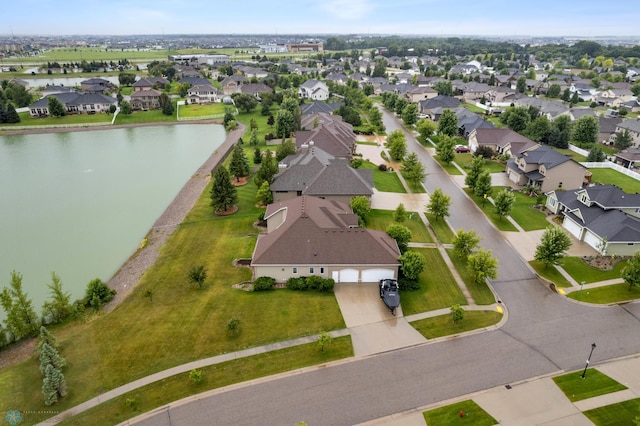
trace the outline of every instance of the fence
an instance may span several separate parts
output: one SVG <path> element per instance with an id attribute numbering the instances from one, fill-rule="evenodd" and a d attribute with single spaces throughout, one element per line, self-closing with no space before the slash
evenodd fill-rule
<path id="1" fill-rule="evenodd" d="M 580 164 L 589 169 L 596 168 L 608 168 L 613 169 L 634 179 L 640 181 L 640 173 L 635 172 L 612 162 L 582 162 Z"/>

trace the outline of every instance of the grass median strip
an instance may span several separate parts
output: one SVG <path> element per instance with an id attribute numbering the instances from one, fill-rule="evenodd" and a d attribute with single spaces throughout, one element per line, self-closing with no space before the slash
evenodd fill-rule
<path id="1" fill-rule="evenodd" d="M 584 380 L 582 377 L 582 371 L 574 372 L 552 378 L 555 383 L 567 397 L 571 402 L 579 401 L 590 398 L 627 389 L 628 388 L 595 369 L 587 369 Z"/>
<path id="2" fill-rule="evenodd" d="M 620 284 L 616 284 L 593 288 L 587 288 L 569 293 L 568 297 L 583 302 L 598 304 L 608 304 L 628 301 L 640 298 L 640 288 L 636 287 L 630 289 L 628 283 L 622 283 Z"/>
<path id="3" fill-rule="evenodd" d="M 496 420 L 471 399 L 446 406 L 423 412 L 424 419 L 428 425 L 446 426 L 450 425 L 467 424 L 477 426 L 492 426 L 500 423 Z"/>
<path id="4" fill-rule="evenodd" d="M 502 314 L 492 310 L 471 310 L 464 312 L 464 318 L 454 323 L 453 318 L 451 314 L 447 314 L 411 322 L 411 325 L 427 339 L 432 339 L 440 337 L 458 334 L 487 327 L 498 323 L 502 318 Z"/>
<path id="5" fill-rule="evenodd" d="M 582 413 L 597 426 L 607 426 L 632 425 L 638 417 L 638 413 L 640 413 L 640 398 L 638 398 L 586 411 Z"/>

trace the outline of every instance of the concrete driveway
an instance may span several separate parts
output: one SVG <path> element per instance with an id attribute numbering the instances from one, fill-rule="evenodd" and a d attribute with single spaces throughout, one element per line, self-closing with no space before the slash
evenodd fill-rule
<path id="1" fill-rule="evenodd" d="M 351 336 L 354 350 L 354 355 L 358 356 L 378 353 L 426 342 L 425 338 L 419 333 L 404 319 L 401 307 L 396 310 L 396 316 L 392 315 L 379 297 L 378 285 L 374 283 L 363 283 L 359 284 L 336 284 L 334 292 L 346 324 Z"/>

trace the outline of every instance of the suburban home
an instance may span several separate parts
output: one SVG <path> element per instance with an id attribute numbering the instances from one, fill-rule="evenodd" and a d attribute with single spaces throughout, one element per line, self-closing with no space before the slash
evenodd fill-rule
<path id="1" fill-rule="evenodd" d="M 638 164 L 640 164 L 640 147 L 633 147 L 621 151 L 616 154 L 616 163 L 624 167 L 631 169 L 637 167 Z"/>
<path id="2" fill-rule="evenodd" d="M 613 144 L 613 139 L 612 137 L 615 133 L 617 125 L 622 122 L 622 119 L 618 117 L 598 117 L 599 121 L 599 128 L 598 141 L 601 141 L 601 143 L 610 145 Z"/>
<path id="3" fill-rule="evenodd" d="M 145 110 L 156 109 L 160 108 L 160 101 L 159 101 L 161 93 L 160 91 L 153 89 L 147 89 L 143 90 L 138 90 L 133 92 L 130 98 L 130 103 L 133 110 Z"/>
<path id="4" fill-rule="evenodd" d="M 461 103 L 457 98 L 452 97 L 444 95 L 438 95 L 434 97 L 420 102 L 419 103 L 419 112 L 428 115 L 433 121 L 435 118 L 432 110 L 437 109 L 441 110 L 444 109 L 453 109 L 459 107 Z"/>
<path id="5" fill-rule="evenodd" d="M 106 90 L 110 89 L 112 85 L 109 81 L 101 78 L 89 78 L 91 79 L 84 80 L 80 82 L 82 92 L 95 93 L 102 93 Z"/>
<path id="6" fill-rule="evenodd" d="M 579 240 L 583 241 L 603 255 L 616 255 L 631 256 L 640 250 L 640 194 L 627 194 L 615 185 L 597 185 L 575 191 L 551 191 L 547 193 L 546 207 L 553 212 L 563 216 L 563 228 Z"/>
<path id="7" fill-rule="evenodd" d="M 508 159 L 506 171 L 508 178 L 519 186 L 529 186 L 545 192 L 560 188 L 567 189 L 581 188 L 584 182 L 586 168 L 569 157 L 559 153 L 549 146 L 538 145 L 516 153 L 512 151 L 514 158 Z"/>
<path id="8" fill-rule="evenodd" d="M 292 277 L 303 277 L 315 275 L 325 278 L 333 278 L 336 283 L 378 282 L 382 278 L 397 278 L 400 253 L 396 241 L 384 232 L 380 231 L 358 228 L 358 218 L 347 204 L 315 197 L 301 196 L 268 205 L 265 214 L 267 225 L 267 234 L 259 234 L 251 261 L 253 279 L 263 276 L 273 277 L 278 282 L 283 282 Z"/>
<path id="9" fill-rule="evenodd" d="M 421 87 L 419 86 L 412 89 L 405 94 L 405 95 L 410 103 L 417 103 L 424 100 L 432 99 L 438 96 L 438 92 L 430 87 L 425 86 Z"/>
<path id="10" fill-rule="evenodd" d="M 187 92 L 187 97 L 189 104 L 206 104 L 216 102 L 221 102 L 222 97 L 222 93 L 215 88 L 211 85 L 196 85 L 189 88 Z"/>
<path id="11" fill-rule="evenodd" d="M 315 101 L 311 103 L 307 103 L 300 105 L 301 115 L 307 115 L 321 113 L 331 114 L 342 106 L 345 102 L 334 102 L 328 103 L 321 101 Z"/>
<path id="12" fill-rule="evenodd" d="M 311 79 L 304 82 L 299 88 L 299 97 L 303 99 L 308 99 L 322 101 L 329 99 L 329 89 L 327 85 L 323 82 L 318 80 Z"/>
<path id="13" fill-rule="evenodd" d="M 370 199 L 373 192 L 373 171 L 369 169 L 355 169 L 349 166 L 349 161 L 343 158 L 337 158 L 314 146 L 312 141 L 308 145 L 303 147 L 297 155 L 288 156 L 279 163 L 279 173 L 275 175 L 270 186 L 274 202 L 282 201 L 299 196 L 306 195 L 343 202 L 348 204 L 353 196 L 364 196 Z"/>
<path id="14" fill-rule="evenodd" d="M 109 112 L 111 105 L 116 104 L 116 99 L 99 93 L 68 92 L 45 96 L 34 103 L 29 107 L 31 117 L 49 116 L 48 103 L 51 95 L 60 101 L 68 114 L 76 114 L 80 113 L 91 114 Z"/>
<path id="15" fill-rule="evenodd" d="M 134 92 L 152 89 L 153 87 L 153 83 L 150 79 L 144 78 L 140 78 L 140 79 L 133 83 L 133 90 Z"/>
<path id="16" fill-rule="evenodd" d="M 322 150 L 335 157 L 346 158 L 350 161 L 356 148 L 355 135 L 353 132 L 353 127 L 348 123 L 344 122 L 340 116 L 323 113 L 316 113 L 318 114 L 304 115 L 301 119 L 301 129 L 309 129 L 295 132 L 295 138 L 297 149 L 301 149 L 305 145 L 310 146 L 310 142 L 314 142 L 314 146 Z"/>
<path id="17" fill-rule="evenodd" d="M 617 125 L 616 129 L 616 133 L 621 132 L 627 129 L 632 137 L 632 141 L 633 147 L 640 147 L 640 119 L 629 119 L 621 122 Z M 615 135 L 611 136 L 615 138 Z"/>
<path id="18" fill-rule="evenodd" d="M 527 149 L 538 146 L 537 143 L 510 129 L 506 128 L 478 128 L 470 132 L 468 139 L 468 144 L 471 152 L 475 152 L 480 146 L 485 146 L 491 148 L 495 153 L 509 157 Z"/>
<path id="19" fill-rule="evenodd" d="M 270 87 L 263 83 L 248 83 L 242 85 L 236 89 L 236 93 L 250 94 L 259 100 L 261 99 L 261 95 L 265 94 L 269 94 L 273 93 L 273 89 Z"/>
<path id="20" fill-rule="evenodd" d="M 226 77 L 221 83 L 221 85 L 224 94 L 229 95 L 238 92 L 239 87 L 246 82 L 246 77 L 239 75 L 234 75 Z"/>
<path id="21" fill-rule="evenodd" d="M 459 107 L 454 110 L 458 120 L 458 130 L 459 134 L 466 139 L 468 139 L 471 132 L 477 129 L 482 128 L 487 128 L 491 129 L 496 127 L 493 123 L 486 121 L 479 115 L 470 111 L 463 107 Z"/>

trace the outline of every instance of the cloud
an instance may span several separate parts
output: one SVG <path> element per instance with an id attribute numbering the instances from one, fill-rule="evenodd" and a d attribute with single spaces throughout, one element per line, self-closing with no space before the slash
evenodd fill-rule
<path id="1" fill-rule="evenodd" d="M 367 0 L 328 0 L 321 7 L 328 13 L 337 19 L 346 20 L 356 20 L 364 18 L 372 12 L 375 7 Z"/>

